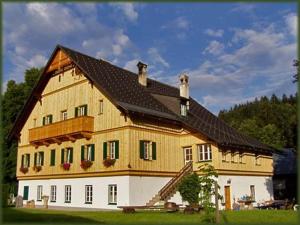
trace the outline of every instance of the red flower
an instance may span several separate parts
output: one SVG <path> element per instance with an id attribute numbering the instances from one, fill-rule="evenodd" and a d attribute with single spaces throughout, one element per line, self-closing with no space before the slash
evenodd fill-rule
<path id="1" fill-rule="evenodd" d="M 103 163 L 105 167 L 109 167 L 114 165 L 116 161 L 115 159 L 108 158 L 104 160 L 103 159 Z"/>
<path id="2" fill-rule="evenodd" d="M 89 160 L 82 160 L 81 163 L 81 165 L 80 165 L 82 169 L 86 169 L 85 170 L 92 166 L 93 162 Z"/>
<path id="3" fill-rule="evenodd" d="M 38 172 L 42 170 L 42 166 L 38 166 L 40 165 L 36 166 L 33 167 L 34 171 Z"/>
<path id="4" fill-rule="evenodd" d="M 71 165 L 72 164 L 66 162 L 62 164 L 63 169 L 65 170 L 69 170 Z"/>
<path id="5" fill-rule="evenodd" d="M 29 171 L 28 167 L 20 167 L 20 172 L 21 172 L 25 174 Z"/>

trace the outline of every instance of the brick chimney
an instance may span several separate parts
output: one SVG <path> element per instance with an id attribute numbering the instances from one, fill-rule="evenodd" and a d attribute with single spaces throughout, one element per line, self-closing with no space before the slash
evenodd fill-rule
<path id="1" fill-rule="evenodd" d="M 179 77 L 180 81 L 180 97 L 182 98 L 189 99 L 189 85 L 188 81 L 189 77 L 185 74 L 181 74 Z"/>
<path id="2" fill-rule="evenodd" d="M 138 82 L 142 85 L 146 87 L 147 85 L 147 65 L 139 61 L 137 65 L 138 69 Z"/>

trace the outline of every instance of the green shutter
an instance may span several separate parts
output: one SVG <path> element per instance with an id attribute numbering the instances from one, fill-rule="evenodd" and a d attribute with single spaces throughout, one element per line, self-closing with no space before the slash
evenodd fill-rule
<path id="1" fill-rule="evenodd" d="M 91 161 L 94 161 L 95 151 L 95 145 L 93 144 L 91 144 Z"/>
<path id="2" fill-rule="evenodd" d="M 53 149 L 51 150 L 50 159 L 50 166 L 54 166 L 55 164 L 55 149 Z"/>
<path id="3" fill-rule="evenodd" d="M 61 164 L 65 163 L 64 162 L 64 149 L 61 149 Z"/>
<path id="4" fill-rule="evenodd" d="M 78 117 L 78 107 L 75 107 L 75 117 Z"/>
<path id="5" fill-rule="evenodd" d="M 89 106 L 85 105 L 83 106 L 84 108 L 84 115 L 87 116 L 87 110 L 88 108 L 87 107 Z"/>
<path id="6" fill-rule="evenodd" d="M 73 148 L 70 148 L 70 163 L 73 163 Z"/>
<path id="7" fill-rule="evenodd" d="M 140 140 L 140 158 L 143 159 L 144 159 L 144 141 Z"/>
<path id="8" fill-rule="evenodd" d="M 21 167 L 24 167 L 24 155 L 22 155 L 21 163 Z"/>
<path id="9" fill-rule="evenodd" d="M 81 148 L 81 161 L 85 160 L 84 159 L 84 147 L 86 146 L 82 145 Z"/>
<path id="10" fill-rule="evenodd" d="M 103 159 L 106 159 L 107 157 L 107 142 L 104 142 L 103 145 Z"/>
<path id="11" fill-rule="evenodd" d="M 152 142 L 152 160 L 156 160 L 156 142 Z"/>
<path id="12" fill-rule="evenodd" d="M 53 120 L 53 115 L 49 115 L 49 123 L 51 124 Z"/>
<path id="13" fill-rule="evenodd" d="M 30 167 L 30 154 L 27 154 L 28 162 L 28 167 Z"/>
<path id="14" fill-rule="evenodd" d="M 43 117 L 43 122 L 42 124 L 44 127 L 45 123 L 45 117 Z"/>
<path id="15" fill-rule="evenodd" d="M 40 152 L 41 162 L 41 166 L 45 165 L 44 164 L 44 152 Z"/>
<path id="16" fill-rule="evenodd" d="M 37 153 L 34 153 L 34 166 L 36 166 L 37 162 Z"/>
<path id="17" fill-rule="evenodd" d="M 23 195 L 23 200 L 28 200 L 29 190 L 29 186 L 24 186 Z"/>
<path id="18" fill-rule="evenodd" d="M 115 141 L 115 159 L 119 159 L 119 141 L 117 141 L 119 140 Z"/>

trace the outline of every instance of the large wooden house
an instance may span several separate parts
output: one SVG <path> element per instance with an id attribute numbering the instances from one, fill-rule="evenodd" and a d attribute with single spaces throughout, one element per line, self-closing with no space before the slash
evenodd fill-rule
<path id="1" fill-rule="evenodd" d="M 23 196 L 23 200 L 35 200 L 37 205 L 42 205 L 42 195 L 50 196 L 49 206 L 100 208 L 114 209 L 118 206 L 143 205 L 152 205 L 161 200 L 182 203 L 181 198 L 175 187 L 184 175 L 192 171 L 197 171 L 200 164 L 209 163 L 215 167 L 219 175 L 218 180 L 224 200 L 222 204 L 226 209 L 230 209 L 233 202 L 247 195 L 257 202 L 273 199 L 272 180 L 273 168 L 272 149 L 251 138 L 242 135 L 212 114 L 189 96 L 188 76 L 183 74 L 179 78 L 180 88 L 173 87 L 154 80 L 147 77 L 147 65 L 140 62 L 137 66 L 137 73 L 130 72 L 103 60 L 96 59 L 65 47 L 58 45 L 51 56 L 38 82 L 15 123 L 9 136 L 18 138 L 17 177 L 19 184 L 18 194 Z"/>

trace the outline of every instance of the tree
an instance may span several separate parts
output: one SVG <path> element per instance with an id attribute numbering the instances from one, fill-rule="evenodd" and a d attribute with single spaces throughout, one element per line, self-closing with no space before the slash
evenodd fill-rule
<path id="1" fill-rule="evenodd" d="M 189 204 L 190 205 L 194 205 L 199 203 L 200 184 L 199 177 L 196 173 L 192 173 L 192 174 L 185 176 L 181 182 L 178 187 L 178 191 L 180 192 L 183 201 L 187 201 Z"/>
<path id="2" fill-rule="evenodd" d="M 294 81 L 293 79 L 293 83 L 298 82 L 299 76 L 299 67 L 300 61 L 298 60 L 294 60 L 293 66 L 296 67 L 296 71 L 297 71 L 295 75 L 293 75 Z"/>

